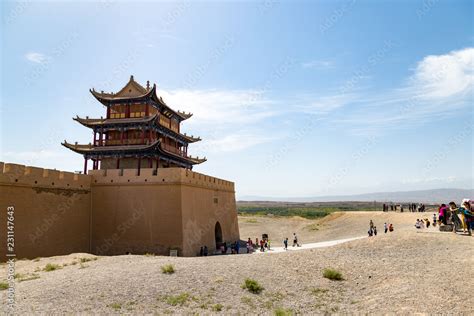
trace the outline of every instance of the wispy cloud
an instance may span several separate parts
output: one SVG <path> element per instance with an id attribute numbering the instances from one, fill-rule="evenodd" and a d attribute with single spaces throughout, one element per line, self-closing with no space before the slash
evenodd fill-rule
<path id="1" fill-rule="evenodd" d="M 244 101 L 250 99 L 256 91 L 250 90 L 193 90 L 181 89 L 179 90 L 162 90 L 158 92 L 172 108 L 193 113 L 193 118 L 185 122 L 186 126 L 184 129 L 197 135 L 203 136 L 203 141 L 193 146 L 198 152 L 240 151 L 261 143 L 272 141 L 274 139 L 269 137 L 265 130 L 259 127 L 259 123 L 268 118 L 280 115 L 280 111 L 275 107 L 275 101 L 263 97 L 256 99 L 250 104 Z"/>
<path id="2" fill-rule="evenodd" d="M 255 91 L 251 90 L 172 90 L 166 91 L 162 90 L 158 93 L 174 108 L 194 113 L 195 119 L 189 121 L 190 127 L 194 124 L 205 125 L 210 126 L 214 129 L 224 128 L 228 127 L 232 128 L 237 125 L 241 127 L 258 122 L 266 118 L 277 115 L 273 107 L 274 101 L 266 98 L 262 97 L 249 104 L 244 101 L 251 98 Z"/>
<path id="3" fill-rule="evenodd" d="M 474 48 L 468 48 L 442 55 L 433 55 L 425 57 L 417 63 L 412 74 L 401 86 L 385 91 L 375 92 L 365 88 L 346 93 L 321 94 L 313 93 L 302 93 L 290 96 L 270 97 L 273 91 L 266 91 L 257 98 L 253 97 L 259 91 L 251 90 L 198 90 L 188 89 L 159 91 L 172 108 L 193 112 L 195 118 L 186 122 L 186 129 L 208 137 L 203 144 L 207 150 L 232 151 L 243 150 L 259 143 L 270 142 L 286 136 L 280 135 L 270 139 L 265 129 L 260 127 L 271 119 L 290 113 L 314 115 L 336 125 L 343 125 L 355 134 L 363 136 L 377 134 L 381 129 L 388 130 L 412 126 L 413 122 L 422 123 L 435 120 L 457 112 L 472 104 L 472 91 L 474 87 L 473 70 Z M 253 100 L 250 104 L 244 100 Z"/>
<path id="4" fill-rule="evenodd" d="M 387 91 L 375 92 L 367 90 L 349 94 L 337 94 L 321 97 L 307 103 L 306 108 L 319 113 L 328 114 L 343 107 L 349 111 L 340 111 L 331 118 L 333 122 L 344 124 L 354 130 L 373 132 L 380 128 L 400 128 L 415 121 L 421 123 L 445 117 L 472 105 L 472 92 L 474 88 L 474 47 L 460 50 L 441 55 L 430 55 L 418 62 L 411 75 L 404 84 Z"/>
<path id="5" fill-rule="evenodd" d="M 304 62 L 300 65 L 304 68 L 309 69 L 325 69 L 332 68 L 334 67 L 334 63 L 333 61 L 325 60 L 312 60 L 310 61 Z"/>
<path id="6" fill-rule="evenodd" d="M 33 63 L 42 64 L 48 61 L 49 57 L 41 53 L 35 52 L 30 52 L 26 54 L 25 53 L 25 58 L 29 61 Z"/>
<path id="7" fill-rule="evenodd" d="M 414 93 L 418 93 L 422 98 L 432 100 L 446 99 L 458 96 L 465 97 L 472 92 L 474 85 L 474 48 L 467 48 L 462 50 L 454 51 L 444 55 L 431 55 L 424 58 L 417 66 L 410 83 Z"/>
<path id="8" fill-rule="evenodd" d="M 349 94 L 338 94 L 330 95 L 304 94 L 296 96 L 294 101 L 297 105 L 295 108 L 299 111 L 306 113 L 313 114 L 320 114 L 318 115 L 328 114 L 338 109 L 354 103 L 358 101 L 359 95 L 355 93 Z"/>
<path id="9" fill-rule="evenodd" d="M 240 132 L 223 136 L 215 139 L 204 140 L 202 144 L 197 144 L 195 147 L 196 151 L 201 152 L 199 151 L 215 153 L 226 152 L 240 151 L 261 144 L 269 142 L 275 139 L 275 138 L 270 137 L 258 134 L 249 130 L 248 132 Z"/>

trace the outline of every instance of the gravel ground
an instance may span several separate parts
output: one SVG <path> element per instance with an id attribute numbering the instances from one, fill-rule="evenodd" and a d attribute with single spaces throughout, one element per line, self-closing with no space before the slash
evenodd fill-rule
<path id="1" fill-rule="evenodd" d="M 301 314 L 392 313 L 411 314 L 415 313 L 428 314 L 436 313 L 473 315 L 474 311 L 466 302 L 473 292 L 474 237 L 438 232 L 434 229 L 426 229 L 421 232 L 413 228 L 413 214 L 392 214 L 396 232 L 353 241 L 330 247 L 261 255 L 235 255 L 193 258 L 177 258 L 130 255 L 110 257 L 99 257 L 83 254 L 18 261 L 16 265 L 20 278 L 38 277 L 34 279 L 16 282 L 16 313 L 21 314 L 33 313 L 168 314 L 271 314 L 282 310 Z M 365 231 L 370 218 L 383 220 L 388 214 L 376 213 L 340 214 L 321 222 L 314 241 L 335 236 L 339 238 L 349 233 Z M 241 287 L 246 278 L 256 279 L 265 288 L 260 294 L 253 294 Z M 341 272 L 345 280 L 335 281 L 324 278 L 322 272 L 327 267 Z M 40 271 L 48 263 L 55 263 L 64 267 L 50 272 Z M 166 264 L 172 264 L 176 271 L 172 274 L 162 274 L 161 267 Z M 0 291 L 0 300 L 5 303 L 7 291 Z M 343 229 L 343 233 L 327 232 L 335 229 Z M 5 276 L 5 264 L 0 271 Z M 343 224 L 355 217 L 348 226 Z"/>

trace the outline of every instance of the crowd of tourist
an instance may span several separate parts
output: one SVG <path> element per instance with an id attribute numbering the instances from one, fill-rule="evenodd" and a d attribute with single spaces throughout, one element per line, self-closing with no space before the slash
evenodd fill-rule
<path id="1" fill-rule="evenodd" d="M 445 204 L 441 204 L 438 209 L 438 217 L 439 225 L 452 225 L 454 233 L 461 231 L 468 234 L 468 235 L 472 236 L 472 231 L 474 228 L 474 208 L 473 201 L 468 199 L 463 199 L 459 208 L 455 202 L 451 202 L 447 205 Z M 436 217 L 436 214 L 433 214 L 434 221 Z"/>
<path id="2" fill-rule="evenodd" d="M 238 254 L 240 251 L 240 241 L 237 241 L 233 243 L 227 242 L 222 242 L 217 248 L 215 253 L 213 254 Z M 207 256 L 209 255 L 209 251 L 207 246 L 201 246 L 199 256 Z"/>
<path id="3" fill-rule="evenodd" d="M 377 228 L 374 223 L 373 220 L 370 220 L 369 224 L 368 237 L 377 236 L 378 230 L 377 232 Z M 387 224 L 385 221 L 384 226 L 384 233 L 391 232 L 395 231 L 392 223 Z"/>
<path id="4" fill-rule="evenodd" d="M 383 212 L 393 211 L 397 211 L 404 212 L 404 205 L 402 204 L 396 204 L 390 203 L 392 204 L 385 204 L 384 202 L 383 207 Z M 422 203 L 417 204 L 415 203 L 410 203 L 409 202 L 408 207 L 409 212 L 425 212 L 426 210 L 426 206 Z"/>

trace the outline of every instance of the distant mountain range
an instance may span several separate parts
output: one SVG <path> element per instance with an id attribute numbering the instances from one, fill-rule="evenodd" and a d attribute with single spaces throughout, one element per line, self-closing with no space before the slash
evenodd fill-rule
<path id="1" fill-rule="evenodd" d="M 359 201 L 364 202 L 368 201 L 391 202 L 433 203 L 446 203 L 451 201 L 460 202 L 462 199 L 467 198 L 474 199 L 474 189 L 432 189 L 430 190 L 404 191 L 392 192 L 381 192 L 353 195 L 316 196 L 314 197 L 302 197 L 298 198 L 286 197 L 279 198 L 259 196 L 243 196 L 239 198 L 239 201 L 264 201 L 287 202 L 325 202 L 348 201 Z"/>

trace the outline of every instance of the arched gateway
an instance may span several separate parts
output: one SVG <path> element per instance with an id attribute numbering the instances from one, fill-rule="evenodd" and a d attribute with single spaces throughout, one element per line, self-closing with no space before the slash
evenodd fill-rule
<path id="1" fill-rule="evenodd" d="M 219 222 L 216 222 L 215 229 L 215 237 L 216 249 L 218 249 L 222 243 L 223 241 L 222 235 L 222 231 L 221 226 Z"/>

